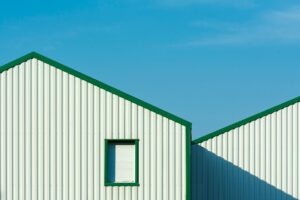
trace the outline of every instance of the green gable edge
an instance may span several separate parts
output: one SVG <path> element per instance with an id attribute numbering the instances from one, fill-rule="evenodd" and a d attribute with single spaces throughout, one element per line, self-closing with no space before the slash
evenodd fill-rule
<path id="1" fill-rule="evenodd" d="M 251 116 L 247 118 L 237 122 L 225 127 L 213 132 L 201 137 L 197 139 L 192 142 L 194 144 L 198 144 L 203 142 L 220 135 L 225 133 L 236 128 L 241 126 L 258 119 L 273 113 L 277 111 L 287 107 L 296 103 L 300 102 L 300 96 L 299 96 L 295 98 L 278 105 L 259 113 Z"/>
<path id="2" fill-rule="evenodd" d="M 0 67 L 0 73 L 22 63 L 34 58 L 39 60 L 59 69 L 72 75 L 88 82 L 99 87 L 112 93 L 125 99 L 143 107 L 172 120 L 189 128 L 192 126 L 192 123 L 181 118 L 168 112 L 150 104 L 142 100 L 128 94 L 124 92 L 106 84 L 86 75 L 71 68 L 60 63 L 35 52 L 31 52 Z"/>

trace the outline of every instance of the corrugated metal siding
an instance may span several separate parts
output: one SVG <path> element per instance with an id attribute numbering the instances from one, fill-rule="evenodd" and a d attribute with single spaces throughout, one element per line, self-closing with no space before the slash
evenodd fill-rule
<path id="1" fill-rule="evenodd" d="M 1 108 L 0 119 L 0 200 L 24 200 L 50 199 L 57 200 L 76 199 L 135 200 L 168 200 L 182 200 L 186 198 L 186 127 L 179 124 L 93 85 L 39 61 L 32 59 L 0 74 L 0 104 Z M 104 187 L 104 139 L 140 139 L 139 159 L 140 181 L 140 187 Z"/>
<path id="2" fill-rule="evenodd" d="M 300 116 L 300 105 L 297 103 L 244 125 L 223 134 L 210 139 L 200 144 L 193 145 L 192 150 L 192 199 L 227 199 L 231 200 L 238 199 L 300 199 L 300 156 L 299 152 L 300 148 L 300 138 L 299 134 Z"/>

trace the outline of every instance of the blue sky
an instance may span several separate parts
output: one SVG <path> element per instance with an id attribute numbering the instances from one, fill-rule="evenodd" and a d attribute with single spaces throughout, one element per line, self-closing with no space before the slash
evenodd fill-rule
<path id="1" fill-rule="evenodd" d="M 5 63 L 31 51 L 36 51 L 100 80 L 193 122 L 193 139 L 206 134 L 299 95 L 300 75 L 300 2 L 295 0 L 267 0 L 263 1 L 253 0 L 112 0 L 93 1 L 64 0 L 34 1 L 7 1 L 0 6 L 0 63 Z"/>

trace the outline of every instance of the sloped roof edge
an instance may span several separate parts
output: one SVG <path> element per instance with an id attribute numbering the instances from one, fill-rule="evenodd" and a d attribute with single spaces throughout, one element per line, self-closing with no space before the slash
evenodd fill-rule
<path id="1" fill-rule="evenodd" d="M 101 88 L 121 97 L 134 103 L 143 107 L 172 120 L 178 123 L 188 127 L 190 128 L 192 124 L 192 123 L 184 119 L 177 116 L 157 107 L 124 92 L 113 87 L 89 76 L 75 70 L 71 68 L 56 61 L 46 57 L 36 52 L 31 52 L 0 67 L 0 73 L 33 58 L 37 59 L 48 64 L 61 70 L 72 75 L 88 82 Z"/>
<path id="2" fill-rule="evenodd" d="M 259 113 L 251 116 L 242 120 L 225 127 L 213 132 L 194 140 L 192 143 L 194 144 L 198 144 L 208 140 L 215 137 L 223 134 L 229 131 L 241 126 L 258 119 L 273 113 L 284 108 L 294 104 L 298 102 L 300 102 L 300 96 L 285 102 L 273 107 Z"/>

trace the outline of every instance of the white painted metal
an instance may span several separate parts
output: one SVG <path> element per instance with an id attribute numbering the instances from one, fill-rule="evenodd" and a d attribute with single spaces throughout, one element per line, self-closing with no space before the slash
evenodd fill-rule
<path id="1" fill-rule="evenodd" d="M 186 198 L 186 131 L 184 126 L 91 84 L 36 59 L 31 59 L 0 74 L 0 184 L 0 200 L 35 200 L 39 199 L 56 200 L 83 200 L 90 199 L 113 200 L 182 200 Z M 140 139 L 139 148 L 139 187 L 104 187 L 104 139 L 136 139 Z"/>
<path id="2" fill-rule="evenodd" d="M 222 134 L 192 147 L 192 199 L 226 199 L 230 200 L 243 199 L 300 199 L 300 153 L 299 155 L 300 145 L 299 127 L 300 121 L 300 107 L 299 102 L 295 104 L 256 120 Z"/>

